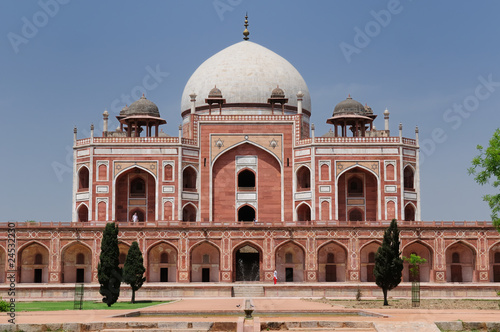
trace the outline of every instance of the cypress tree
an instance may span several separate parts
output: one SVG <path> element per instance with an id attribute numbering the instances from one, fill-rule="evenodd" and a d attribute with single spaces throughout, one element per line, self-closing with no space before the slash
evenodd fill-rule
<path id="1" fill-rule="evenodd" d="M 102 301 L 108 305 L 108 308 L 117 301 L 120 293 L 120 286 L 122 278 L 122 271 L 119 267 L 118 229 L 118 227 L 113 223 L 107 223 L 102 237 L 101 246 L 100 261 L 98 265 L 98 280 L 100 284 L 100 293 L 103 297 Z"/>
<path id="2" fill-rule="evenodd" d="M 387 292 L 398 286 L 401 281 L 403 266 L 403 259 L 401 258 L 399 232 L 396 219 L 393 219 L 388 229 L 385 231 L 382 245 L 379 247 L 375 256 L 375 261 L 374 274 L 377 285 L 382 289 L 384 296 L 384 306 L 388 305 L 387 296 Z"/>
<path id="3" fill-rule="evenodd" d="M 123 278 L 124 282 L 130 285 L 132 289 L 132 297 L 131 302 L 135 304 L 135 292 L 141 288 L 146 279 L 144 276 L 145 270 L 143 263 L 143 258 L 142 253 L 139 248 L 138 243 L 134 241 L 128 252 L 124 265 L 123 274 Z"/>

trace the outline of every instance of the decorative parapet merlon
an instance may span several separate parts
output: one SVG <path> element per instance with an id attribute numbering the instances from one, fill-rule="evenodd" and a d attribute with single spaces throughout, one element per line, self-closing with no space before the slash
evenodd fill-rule
<path id="1" fill-rule="evenodd" d="M 91 144 L 137 144 L 145 143 L 174 144 L 179 144 L 179 137 L 95 137 L 93 138 L 88 138 L 80 139 L 76 141 L 76 146 L 79 146 Z"/>
<path id="2" fill-rule="evenodd" d="M 329 220 L 325 221 L 264 221 L 252 222 L 230 221 L 215 221 L 211 222 L 205 221 L 188 222 L 180 221 L 170 221 L 132 222 L 118 222 L 119 228 L 135 227 L 152 229 L 165 227 L 170 228 L 196 228 L 200 227 L 207 228 L 234 227 L 241 228 L 260 228 L 264 227 L 269 228 L 298 227 L 317 228 L 334 227 L 363 228 L 380 227 L 385 228 L 389 226 L 391 221 L 387 220 L 381 221 L 340 221 Z M 404 228 L 417 228 L 421 229 L 430 228 L 478 228 L 496 230 L 491 221 L 414 221 L 410 222 L 399 222 L 397 227 Z M 77 229 L 86 228 L 100 228 L 104 229 L 106 222 L 88 221 L 90 222 L 15 222 L 16 229 L 32 229 L 55 228 L 73 228 Z M 5 222 L 0 222 L 0 229 L 7 229 L 9 223 Z"/>
<path id="3" fill-rule="evenodd" d="M 400 137 L 318 137 L 314 138 L 314 144 L 347 144 L 352 143 L 367 144 L 371 143 L 378 144 L 384 143 L 393 144 L 397 144 L 401 143 Z M 403 138 L 402 140 L 403 144 L 409 145 L 416 146 L 416 139 Z M 305 139 L 297 141 L 297 145 L 303 145 L 312 143 L 312 139 Z"/>

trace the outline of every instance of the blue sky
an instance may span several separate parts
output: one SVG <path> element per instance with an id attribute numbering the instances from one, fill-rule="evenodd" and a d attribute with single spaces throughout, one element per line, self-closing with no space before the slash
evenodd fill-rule
<path id="1" fill-rule="evenodd" d="M 423 160 L 421 167 L 422 213 L 423 220 L 489 220 L 489 209 L 481 196 L 492 188 L 478 186 L 466 172 L 479 144 L 486 145 L 496 128 L 500 127 L 500 53 L 498 17 L 500 2 L 416 1 L 275 1 L 239 0 L 158 1 L 89 1 L 51 0 L 29 1 L 5 0 L 0 3 L 0 111 L 3 119 L 0 134 L 2 158 L 0 165 L 2 180 L 0 195 L 1 220 L 18 220 L 66 221 L 71 219 L 71 150 L 74 126 L 78 126 L 79 138 L 88 137 L 90 124 L 95 123 L 99 135 L 104 108 L 111 113 L 111 128 L 118 126 L 114 117 L 125 95 L 138 94 L 149 71 L 162 72 L 146 92 L 147 97 L 158 105 L 162 116 L 168 123 L 162 130 L 175 136 L 180 122 L 180 98 L 185 84 L 196 68 L 206 59 L 220 50 L 241 40 L 245 11 L 249 13 L 250 40 L 266 47 L 283 56 L 297 68 L 307 82 L 312 98 L 312 118 L 318 136 L 328 131 L 327 118 L 331 116 L 334 106 L 350 93 L 354 99 L 369 105 L 379 116 L 375 122 L 376 128 L 383 128 L 383 111 L 387 107 L 391 113 L 390 128 L 395 136 L 398 132 L 398 123 L 403 122 L 403 136 L 413 138 L 415 126 L 419 126 Z"/>

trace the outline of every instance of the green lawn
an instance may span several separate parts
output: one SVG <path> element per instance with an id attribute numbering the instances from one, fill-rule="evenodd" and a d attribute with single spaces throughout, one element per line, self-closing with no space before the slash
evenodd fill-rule
<path id="1" fill-rule="evenodd" d="M 73 310 L 74 306 L 74 301 L 48 302 L 41 302 L 16 302 L 16 311 L 50 311 L 69 310 Z M 118 302 L 109 307 L 104 303 L 100 302 L 88 301 L 83 301 L 83 310 L 96 310 L 109 309 L 114 310 L 125 309 L 130 310 L 142 308 L 158 304 L 171 302 L 169 301 L 140 301 L 134 304 L 127 302 Z"/>

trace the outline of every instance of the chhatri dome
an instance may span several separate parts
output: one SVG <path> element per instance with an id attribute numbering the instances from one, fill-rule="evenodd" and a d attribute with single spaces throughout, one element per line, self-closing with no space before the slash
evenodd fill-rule
<path id="1" fill-rule="evenodd" d="M 297 94 L 300 90 L 304 94 L 302 105 L 304 110 L 311 111 L 311 103 L 309 91 L 304 80 L 296 68 L 285 59 L 272 51 L 258 44 L 245 40 L 226 48 L 212 56 L 199 66 L 189 79 L 184 89 L 181 104 L 181 111 L 183 112 L 191 108 L 191 94 L 196 93 L 196 107 L 206 105 L 205 100 L 215 85 L 221 91 L 227 104 L 243 103 L 262 104 L 267 104 L 273 90 L 278 86 L 282 89 L 289 102 L 285 104 L 297 107 Z"/>

